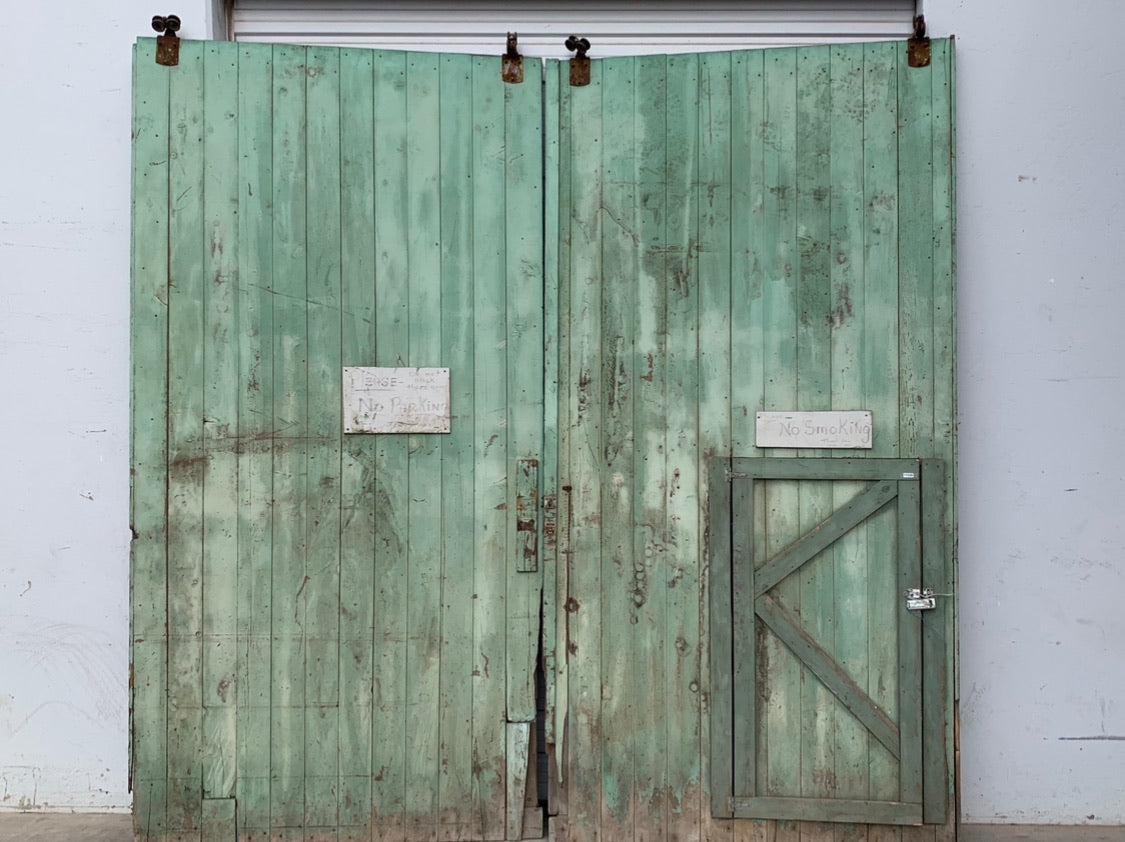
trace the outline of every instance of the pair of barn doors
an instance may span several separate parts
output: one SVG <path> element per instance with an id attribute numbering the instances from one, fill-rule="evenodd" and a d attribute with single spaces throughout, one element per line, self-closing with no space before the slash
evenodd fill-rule
<path id="1" fill-rule="evenodd" d="M 500 58 L 184 41 L 176 67 L 157 66 L 152 39 L 135 47 L 132 419 L 132 783 L 138 839 L 480 839 L 559 838 L 949 838 L 951 822 L 953 614 L 948 596 L 926 613 L 906 610 L 906 587 L 951 592 L 954 460 L 951 43 L 934 40 L 928 66 L 909 67 L 905 42 L 592 61 L 589 85 L 571 87 L 567 62 L 524 61 L 522 84 L 503 83 Z M 448 433 L 345 433 L 341 371 L 352 366 L 392 369 L 372 376 L 410 378 L 415 368 L 449 369 Z M 758 449 L 757 411 L 871 410 L 871 448 L 857 451 Z"/>

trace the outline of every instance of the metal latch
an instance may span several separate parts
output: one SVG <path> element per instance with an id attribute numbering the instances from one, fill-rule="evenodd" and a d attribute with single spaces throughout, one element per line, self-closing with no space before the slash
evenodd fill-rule
<path id="1" fill-rule="evenodd" d="M 936 608 L 936 594 L 932 588 L 909 588 L 905 592 L 907 610 L 912 611 L 918 611 L 931 610 Z"/>

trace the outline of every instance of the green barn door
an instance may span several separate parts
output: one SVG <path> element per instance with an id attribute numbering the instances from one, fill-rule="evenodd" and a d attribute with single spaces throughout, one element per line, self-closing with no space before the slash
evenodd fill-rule
<path id="1" fill-rule="evenodd" d="M 715 809 L 729 816 L 917 825 L 944 818 L 946 781 L 941 733 L 943 652 L 923 651 L 924 626 L 937 620 L 922 614 L 935 609 L 908 605 L 905 592 L 942 579 L 943 468 L 940 462 L 890 459 L 799 459 L 739 458 L 713 465 L 711 489 L 713 527 L 725 540 L 712 542 L 714 630 L 713 668 L 727 690 L 714 698 L 715 722 L 731 739 L 712 741 Z"/>
<path id="2" fill-rule="evenodd" d="M 533 516 L 542 430 L 542 156 L 540 69 L 528 61 L 523 85 L 503 85 L 497 58 L 184 41 L 176 68 L 154 64 L 155 41 L 143 38 L 135 49 L 134 114 L 132 601 L 132 782 L 138 838 L 187 840 L 488 839 L 520 838 L 538 648 L 540 576 Z M 452 416 L 449 434 L 344 434 L 341 389 L 343 366 L 448 367 Z"/>
<path id="3" fill-rule="evenodd" d="M 938 462 L 931 469 L 946 490 L 932 578 L 912 584 L 951 592 L 954 437 L 952 42 L 934 39 L 930 64 L 913 68 L 905 42 L 592 60 L 589 85 L 571 86 L 568 63 L 549 65 L 547 124 L 549 185 L 547 211 L 549 302 L 558 300 L 558 403 L 559 561 L 554 578 L 552 693 L 565 796 L 556 821 L 571 840 L 686 838 L 936 840 L 955 834 L 952 804 L 954 617 L 949 597 L 921 618 L 906 615 L 894 555 L 879 550 L 916 511 L 917 481 L 895 480 L 895 503 L 757 596 L 730 591 L 730 506 L 710 478 L 744 456 L 786 463 L 880 459 Z M 861 486 L 827 471 L 819 481 L 763 480 L 770 515 L 734 510 L 739 529 L 752 522 L 770 557 L 848 503 Z M 757 412 L 869 410 L 875 420 L 870 450 L 758 448 Z M 905 687 L 918 679 L 918 660 L 934 670 L 923 714 Z M 888 581 L 889 593 L 867 582 L 868 560 Z M 840 700 L 835 691 L 854 685 L 865 691 Z"/>

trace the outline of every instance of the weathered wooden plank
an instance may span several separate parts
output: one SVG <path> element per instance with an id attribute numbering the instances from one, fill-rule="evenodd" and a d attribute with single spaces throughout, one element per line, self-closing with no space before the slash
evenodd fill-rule
<path id="1" fill-rule="evenodd" d="M 559 187 L 560 176 L 559 75 L 548 68 L 544 81 L 544 192 L 544 300 L 543 437 L 541 466 L 542 476 L 542 608 L 543 618 L 542 643 L 545 713 L 543 724 L 545 741 L 549 754 L 561 739 L 556 716 L 565 706 L 560 704 L 560 674 L 565 668 L 565 655 L 560 649 L 560 615 L 566 614 L 558 595 L 565 592 L 562 579 L 566 567 L 559 553 L 560 531 L 566 527 L 560 519 L 562 493 L 559 477 L 560 433 L 560 356 L 561 352 L 560 285 Z"/>
<path id="2" fill-rule="evenodd" d="M 766 200 L 765 165 L 765 51 L 735 52 L 732 63 L 731 312 L 731 454 L 742 455 L 754 452 L 756 413 L 764 407 L 767 377 L 764 362 L 765 323 L 763 289 L 765 262 L 773 247 L 762 219 Z M 731 509 L 733 582 L 726 609 L 733 615 L 732 721 L 727 726 L 711 718 L 711 745 L 720 742 L 734 752 L 733 789 L 726 803 L 726 815 L 733 815 L 733 795 L 757 792 L 758 778 L 760 704 L 757 672 L 758 631 L 753 611 L 742 608 L 752 604 L 754 589 L 754 528 L 757 523 L 751 481 L 733 479 Z M 763 823 L 739 824 L 736 838 L 764 838 L 768 829 Z M 716 627 L 718 603 L 713 596 L 711 626 Z M 721 781 L 711 780 L 713 805 L 715 801 L 715 788 Z M 712 711 L 718 711 L 719 700 L 712 697 Z M 711 566 L 712 588 L 716 570 L 714 561 Z M 729 738 L 724 738 L 724 728 L 729 728 Z"/>
<path id="3" fill-rule="evenodd" d="M 303 593 L 308 583 L 306 565 L 307 531 L 308 369 L 306 188 L 305 83 L 307 73 L 305 49 L 278 45 L 273 52 L 273 172 L 279 176 L 273 179 L 273 284 L 275 292 L 273 311 L 273 379 L 274 468 L 273 489 L 275 511 L 272 539 L 272 661 L 270 755 L 271 759 L 270 820 L 274 828 L 301 827 L 305 815 L 305 617 Z"/>
<path id="4" fill-rule="evenodd" d="M 602 61 L 601 93 L 603 121 L 601 167 L 601 242 L 593 245 L 601 254 L 601 360 L 595 375 L 603 385 L 601 450 L 599 454 L 602 522 L 601 633 L 598 648 L 601 661 L 601 732 L 620 735 L 616 740 L 602 740 L 599 746 L 603 785 L 601 833 L 616 838 L 633 836 L 635 821 L 641 821 L 634 798 L 634 752 L 639 729 L 633 708 L 639 688 L 634 684 L 635 647 L 639 642 L 632 633 L 638 609 L 648 597 L 649 585 L 645 572 L 634 566 L 634 441 L 633 437 L 634 371 L 634 318 L 637 268 L 635 159 L 634 114 L 636 90 L 633 58 L 626 57 Z"/>
<path id="5" fill-rule="evenodd" d="M 830 305 L 829 245 L 830 123 L 829 47 L 812 47 L 799 51 L 797 66 L 797 259 L 795 268 L 797 292 L 797 404 L 800 410 L 828 410 L 831 404 L 831 327 L 826 320 Z M 819 682 L 806 680 L 802 684 L 800 787 L 804 796 L 833 797 L 836 702 Z M 801 568 L 799 612 L 803 629 L 821 644 L 829 656 L 834 656 L 835 603 L 834 570 L 830 552 L 810 560 Z M 831 484 L 815 482 L 799 486 L 799 522 L 803 532 L 832 512 Z M 812 842 L 824 839 L 820 827 L 804 827 L 801 834 Z M 817 456 L 815 450 L 803 450 L 798 454 L 806 458 Z"/>
<path id="6" fill-rule="evenodd" d="M 759 790 L 760 727 L 765 687 L 760 687 L 758 656 L 760 632 L 753 607 L 756 581 L 755 552 L 762 540 L 764 531 L 758 510 L 764 511 L 764 494 L 748 479 L 732 478 L 731 507 L 731 562 L 733 569 L 733 589 L 729 607 L 734 617 L 734 674 L 733 725 L 731 736 L 734 745 L 735 761 L 733 770 L 734 795 L 754 794 Z M 728 808 L 733 812 L 733 801 Z"/>
<path id="7" fill-rule="evenodd" d="M 951 596 L 938 596 L 936 608 L 925 613 L 922 624 L 922 737 L 924 804 L 924 817 L 927 822 L 942 824 L 947 822 L 949 781 L 946 754 L 948 727 L 946 723 L 946 704 L 949 672 L 946 659 L 946 632 L 951 605 Z M 922 460 L 921 469 L 921 586 L 933 588 L 938 594 L 951 594 L 946 572 L 945 515 L 945 467 L 941 459 Z"/>
<path id="8" fill-rule="evenodd" d="M 901 48 L 897 51 L 899 116 L 898 145 L 899 181 L 899 282 L 900 434 L 903 453 L 922 456 L 932 452 L 934 437 L 933 299 L 934 287 L 933 235 L 934 209 L 933 126 L 931 115 L 933 67 L 912 68 L 907 65 L 907 51 Z"/>
<path id="9" fill-rule="evenodd" d="M 797 404 L 797 292 L 794 274 L 798 256 L 796 204 L 797 90 L 797 51 L 780 49 L 765 59 L 764 175 L 767 192 L 763 215 L 764 235 L 772 247 L 766 258 L 763 293 L 765 329 L 763 354 L 766 371 L 771 373 L 766 385 L 765 410 L 791 408 Z M 773 680 L 769 704 L 763 715 L 765 771 L 759 777 L 759 790 L 763 785 L 771 792 L 789 795 L 799 792 L 800 764 L 791 762 L 794 755 L 800 757 L 801 668 L 775 638 L 767 635 L 760 657 Z M 766 553 L 772 553 L 796 539 L 799 529 L 799 489 L 792 483 L 769 483 L 764 491 L 765 510 L 771 512 L 771 523 L 762 525 Z M 799 603 L 799 581 L 792 580 L 779 589 L 779 599 L 786 604 Z M 783 451 L 770 451 L 774 455 L 791 455 Z"/>
<path id="10" fill-rule="evenodd" d="M 168 721 L 167 700 L 167 656 L 166 517 L 167 417 L 168 294 L 169 156 L 169 75 L 154 63 L 155 40 L 141 38 L 133 49 L 133 209 L 132 270 L 130 523 L 133 536 L 131 547 L 131 601 L 130 778 L 135 807 L 134 828 L 158 836 L 165 828 Z"/>
<path id="11" fill-rule="evenodd" d="M 466 665 L 473 663 L 473 551 L 464 538 L 473 534 L 474 428 L 470 420 L 474 414 L 474 327 L 473 290 L 477 280 L 473 275 L 473 217 L 474 193 L 472 145 L 462 140 L 471 127 L 473 58 L 466 56 L 442 56 L 440 70 L 442 136 L 440 152 L 441 262 L 440 318 L 441 364 L 451 369 L 451 434 L 442 437 L 442 576 L 440 690 L 438 720 L 441 772 L 438 794 L 438 834 L 441 839 L 457 840 L 472 837 L 474 824 L 469 808 L 473 791 L 473 677 Z"/>
<path id="12" fill-rule="evenodd" d="M 473 180 L 475 187 L 472 225 L 475 329 L 473 371 L 475 400 L 474 427 L 475 475 L 474 483 L 475 541 L 473 632 L 473 756 L 475 780 L 472 811 L 483 839 L 504 838 L 506 783 L 505 736 L 506 672 L 505 627 L 506 607 L 508 498 L 507 361 L 504 343 L 507 335 L 506 273 L 502 232 L 506 231 L 504 203 L 505 179 L 504 93 L 494 59 L 475 58 L 472 103 L 473 119 Z"/>
<path id="13" fill-rule="evenodd" d="M 918 803 L 920 811 L 923 798 L 922 761 L 922 683 L 921 618 L 908 612 L 903 601 L 897 614 L 899 657 L 899 703 L 898 722 L 901 741 L 900 758 L 900 801 Z M 920 483 L 916 481 L 904 481 L 900 485 L 897 514 L 899 573 L 898 600 L 910 588 L 920 586 L 921 564 Z"/>
<path id="14" fill-rule="evenodd" d="M 505 838 L 509 840 L 519 840 L 524 838 L 523 831 L 524 805 L 527 783 L 527 773 L 529 758 L 531 724 L 526 722 L 508 722 L 506 726 L 506 760 L 509 770 L 507 777 L 506 808 L 506 831 Z M 513 773 L 512 768 L 521 770 L 517 773 Z"/>
<path id="15" fill-rule="evenodd" d="M 732 364 L 733 324 L 732 304 L 735 285 L 732 254 L 733 126 L 734 118 L 732 54 L 714 53 L 700 56 L 698 240 L 699 306 L 699 487 L 706 494 L 712 487 L 707 481 L 708 463 L 716 461 L 728 466 L 732 437 L 733 368 Z M 709 578 L 701 576 L 700 629 L 710 627 Z M 689 796 L 704 796 L 694 808 L 700 811 L 698 820 L 704 824 L 711 807 L 705 784 Z M 700 716 L 699 733 L 701 749 L 711 742 L 711 722 L 708 716 Z M 705 687 L 709 682 L 710 661 L 701 660 L 700 680 Z M 713 501 L 701 494 L 702 510 L 708 512 Z M 700 640 L 702 653 L 708 639 L 705 634 Z"/>
<path id="16" fill-rule="evenodd" d="M 441 439 L 436 435 L 411 435 L 409 442 L 408 565 L 406 614 L 406 689 L 407 697 L 406 730 L 411 745 L 406 755 L 406 821 L 422 839 L 432 836 L 438 804 L 439 755 L 438 732 L 432 725 L 438 719 L 440 664 L 440 592 L 441 534 L 433 525 L 440 524 L 442 475 L 440 459 Z M 437 55 L 409 54 L 406 60 L 407 145 L 406 150 L 406 204 L 399 212 L 405 212 L 407 229 L 407 345 L 399 349 L 409 365 L 425 366 L 440 356 L 440 220 L 438 166 L 440 159 L 440 78 Z"/>
<path id="17" fill-rule="evenodd" d="M 633 570 L 643 599 L 632 607 L 634 709 L 637 723 L 644 723 L 635 733 L 634 766 L 637 823 L 634 839 L 664 839 L 672 801 L 667 786 L 666 724 L 667 719 L 666 642 L 667 615 L 665 502 L 667 491 L 666 463 L 660 455 L 665 441 L 666 396 L 666 285 L 667 253 L 664 248 L 667 207 L 665 188 L 666 152 L 666 59 L 662 56 L 638 57 L 634 64 L 635 90 L 632 114 L 636 192 L 632 225 L 638 241 L 633 320 L 632 438 L 636 452 L 633 459 L 632 491 L 635 516 Z"/>
<path id="18" fill-rule="evenodd" d="M 204 344 L 199 339 L 205 332 L 205 283 L 203 265 L 206 243 L 203 214 L 204 135 L 203 62 L 205 44 L 194 42 L 183 44 L 179 69 L 170 82 L 169 197 L 171 202 L 170 229 L 176 231 L 169 248 L 169 385 L 168 548 L 169 660 L 168 687 L 168 797 L 170 830 L 198 832 L 201 823 L 202 667 L 203 487 L 208 464 L 203 447 L 204 391 Z"/>
<path id="19" fill-rule="evenodd" d="M 341 399 L 341 307 L 340 247 L 341 243 L 340 92 L 339 49 L 316 47 L 307 51 L 306 96 L 307 261 L 306 310 L 308 337 L 307 411 L 310 445 L 307 451 L 307 584 L 302 594 L 305 623 L 305 790 L 304 825 L 309 828 L 337 826 L 338 817 L 340 613 L 340 564 L 342 412 Z"/>
<path id="20" fill-rule="evenodd" d="M 957 410 L 956 387 L 956 302 L 954 234 L 955 224 L 955 177 L 953 40 L 936 38 L 932 43 L 932 93 L 934 196 L 934 446 L 934 455 L 943 458 L 946 489 L 956 488 L 956 426 Z M 938 838 L 950 838 L 956 834 L 956 819 L 951 808 L 955 801 L 955 782 L 948 770 L 954 768 L 952 735 L 955 729 L 953 695 L 958 680 L 956 599 L 948 598 L 949 604 L 944 615 L 944 663 L 947 669 L 944 708 L 940 717 L 944 724 L 943 732 L 946 775 L 945 815 L 939 818 L 945 826 L 938 834 Z M 945 566 L 941 592 L 956 593 L 956 565 L 951 555 L 956 542 L 951 538 L 945 542 L 944 560 Z M 953 493 L 946 493 L 943 536 L 956 535 L 956 510 Z"/>
<path id="21" fill-rule="evenodd" d="M 568 729 L 570 810 L 567 833 L 577 842 L 598 837 L 602 813 L 601 652 L 602 593 L 601 488 L 602 433 L 605 386 L 602 377 L 602 225 L 606 223 L 600 209 L 602 186 L 602 63 L 596 61 L 591 68 L 592 81 L 588 87 L 571 87 L 564 80 L 563 97 L 569 124 L 579 130 L 572 132 L 567 213 L 570 249 L 570 318 L 574 332 L 570 341 L 569 398 L 571 408 L 567 485 L 571 485 L 571 550 L 567 603 L 570 613 L 567 644 L 570 675 L 570 696 Z"/>
<path id="22" fill-rule="evenodd" d="M 763 281 L 767 253 L 774 245 L 765 238 L 766 229 L 762 223 L 766 197 L 764 169 L 765 139 L 764 65 L 766 51 L 741 51 L 733 54 L 732 73 L 731 174 L 731 275 L 732 279 L 731 310 L 732 429 L 731 455 L 749 455 L 755 445 L 755 416 L 764 406 L 766 375 L 760 350 L 764 347 Z"/>
<path id="23" fill-rule="evenodd" d="M 749 482 L 734 484 L 728 476 L 730 460 L 712 459 L 709 470 L 707 519 L 710 615 L 709 627 L 711 716 L 710 769 L 709 781 L 711 817 L 732 818 L 735 793 L 755 793 L 753 759 L 756 753 L 756 697 L 752 690 L 747 696 L 735 696 L 736 677 L 746 680 L 738 671 L 753 667 L 753 618 L 747 631 L 741 610 L 735 610 L 748 573 L 752 577 L 745 528 L 753 522 L 745 515 Z M 737 523 L 743 532 L 735 537 L 732 530 Z M 750 649 L 750 664 L 743 663 Z M 746 638 L 752 639 L 748 648 Z"/>
<path id="24" fill-rule="evenodd" d="M 864 46 L 864 225 L 865 248 L 864 275 L 864 330 L 863 363 L 867 409 L 872 411 L 876 426 L 871 457 L 913 456 L 899 448 L 898 275 L 898 239 L 899 217 L 897 127 L 898 119 L 896 55 L 902 45 L 876 44 Z M 882 560 L 895 558 L 893 520 L 889 515 L 868 525 L 868 693 L 895 718 L 898 713 L 898 640 L 882 631 L 895 615 L 890 613 L 889 594 L 898 594 L 897 570 Z M 880 747 L 872 745 L 868 756 L 871 799 L 898 798 L 898 764 Z"/>
<path id="25" fill-rule="evenodd" d="M 666 291 L 668 335 L 667 346 L 667 421 L 665 447 L 667 490 L 665 571 L 661 580 L 667 592 L 666 677 L 668 684 L 668 785 L 679 800 L 678 809 L 671 809 L 668 818 L 668 836 L 691 836 L 699 833 L 702 805 L 700 734 L 700 600 L 701 502 L 699 470 L 700 425 L 696 405 L 699 393 L 699 310 L 700 304 L 699 247 L 699 174 L 700 130 L 698 106 L 700 87 L 700 61 L 698 56 L 669 56 L 668 61 L 668 89 L 666 110 L 667 174 L 666 247 L 669 251 Z"/>
<path id="26" fill-rule="evenodd" d="M 531 722 L 536 717 L 535 672 L 539 640 L 541 570 L 538 561 L 538 516 L 529 535 L 521 531 L 520 483 L 515 480 L 525 465 L 536 472 L 529 495 L 524 495 L 524 504 L 534 514 L 539 503 L 538 468 L 542 437 L 543 350 L 542 131 L 541 62 L 528 62 L 523 84 L 503 84 L 505 171 L 505 262 L 507 322 L 508 461 L 507 538 L 508 545 L 507 570 L 506 709 L 509 722 Z M 524 775 L 526 770 L 509 768 L 509 774 Z"/>
<path id="27" fill-rule="evenodd" d="M 241 827 L 268 828 L 270 817 L 270 756 L 263 747 L 270 746 L 272 526 L 273 508 L 273 336 L 272 107 L 272 46 L 240 43 L 238 53 L 238 135 L 239 247 L 238 251 L 239 305 L 239 400 L 238 404 L 239 464 L 237 623 L 239 638 L 238 676 L 236 684 L 238 712 L 235 794 L 242 807 L 238 820 Z"/>
<path id="28" fill-rule="evenodd" d="M 859 481 L 892 480 L 896 481 L 917 470 L 917 461 L 910 459 L 861 459 L 839 458 L 776 459 L 768 458 L 734 459 L 734 473 L 754 478 L 769 479 L 807 480 L 811 479 Z"/>
<path id="29" fill-rule="evenodd" d="M 767 594 L 757 600 L 755 609 L 758 615 L 829 691 L 835 695 L 894 756 L 900 756 L 900 733 L 895 724 L 879 706 L 848 676 L 836 664 L 831 653 L 818 643 L 802 625 L 799 618 L 787 610 Z"/>
<path id="30" fill-rule="evenodd" d="M 404 818 L 406 753 L 405 731 L 407 698 L 406 636 L 408 511 L 410 495 L 407 479 L 407 438 L 403 436 L 380 436 L 377 442 L 375 486 L 375 579 L 374 692 L 372 738 L 372 820 L 379 838 L 401 838 Z M 378 51 L 374 53 L 374 83 L 375 275 L 375 364 L 399 365 L 407 355 L 407 265 L 405 213 L 407 197 L 405 152 L 407 131 L 406 54 Z"/>
<path id="31" fill-rule="evenodd" d="M 831 326 L 832 406 L 839 409 L 866 407 L 865 374 L 863 363 L 864 324 L 863 263 L 864 259 L 863 198 L 864 160 L 863 133 L 863 47 L 859 45 L 834 45 L 831 56 L 830 237 L 829 245 L 831 298 L 828 318 Z M 836 607 L 835 658 L 861 686 L 867 687 L 868 633 L 866 524 L 860 524 L 835 544 L 833 557 Z M 868 798 L 868 733 L 850 716 L 836 717 L 834 782 L 837 795 L 852 798 Z M 837 509 L 863 490 L 861 483 L 833 483 L 833 503 Z"/>
<path id="32" fill-rule="evenodd" d="M 339 749 L 339 821 L 341 829 L 366 825 L 371 816 L 374 641 L 374 562 L 376 535 L 375 497 L 376 441 L 373 436 L 345 436 L 342 443 L 340 552 Z M 375 359 L 375 287 L 371 280 L 375 272 L 374 165 L 374 56 L 367 50 L 342 50 L 340 54 L 340 99 L 348 106 L 341 110 L 340 139 L 341 192 L 340 220 L 341 326 L 341 364 L 362 365 Z"/>
<path id="33" fill-rule="evenodd" d="M 767 818 L 785 818 L 797 815 L 812 817 L 829 816 L 831 822 L 865 822 L 891 824 L 910 824 L 918 821 L 918 804 L 824 798 L 790 797 L 758 797 L 756 798 L 736 799 L 736 810 L 741 815 L 755 815 Z M 783 830 L 779 826 L 777 838 L 782 838 Z M 808 835 L 802 832 L 801 839 Z"/>
<path id="34" fill-rule="evenodd" d="M 238 522 L 239 430 L 238 422 L 240 317 L 238 303 L 238 165 L 237 85 L 238 47 L 232 43 L 210 43 L 204 52 L 204 224 L 207 238 L 203 272 L 209 282 L 205 287 L 204 342 L 204 413 L 203 446 L 209 462 L 204 481 L 204 513 L 202 598 L 204 742 L 203 753 L 203 798 L 230 799 L 234 796 L 236 762 L 237 594 L 239 526 Z"/>
<path id="35" fill-rule="evenodd" d="M 859 495 L 814 525 L 804 527 L 800 538 L 771 557 L 756 572 L 754 598 L 763 595 L 835 542 L 892 500 L 897 495 L 897 484 L 889 480 L 872 484 Z"/>

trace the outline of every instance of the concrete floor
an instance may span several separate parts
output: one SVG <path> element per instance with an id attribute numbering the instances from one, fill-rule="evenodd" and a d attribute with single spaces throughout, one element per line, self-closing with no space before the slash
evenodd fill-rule
<path id="1" fill-rule="evenodd" d="M 131 816 L 127 814 L 67 814 L 45 813 L 0 813 L 0 842 L 132 842 Z"/>
<path id="2" fill-rule="evenodd" d="M 14 813 L 0 812 L 0 842 L 132 842 L 130 815 Z M 1125 827 L 1095 827 L 965 825 L 960 828 L 960 842 L 1125 842 Z"/>

